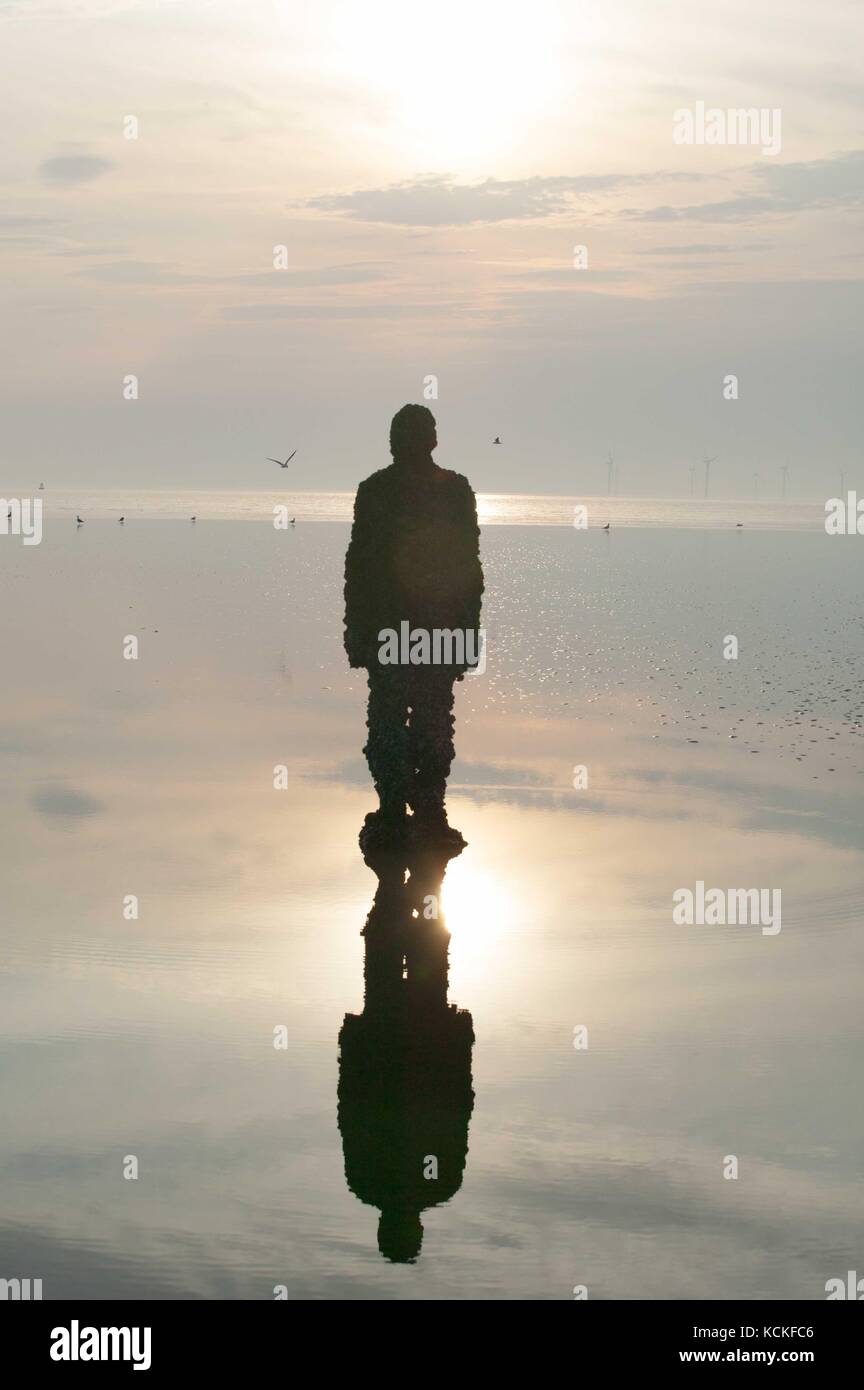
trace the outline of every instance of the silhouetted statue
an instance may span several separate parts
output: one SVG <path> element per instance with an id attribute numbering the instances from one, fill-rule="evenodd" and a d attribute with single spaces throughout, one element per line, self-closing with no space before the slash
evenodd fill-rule
<path id="1" fill-rule="evenodd" d="M 363 1014 L 346 1016 L 340 1034 L 338 1121 L 342 1136 L 347 1184 L 359 1199 L 379 1209 L 378 1243 L 381 1254 L 393 1262 L 412 1262 L 419 1254 L 423 1233 L 421 1211 L 449 1200 L 460 1187 L 467 1155 L 469 1122 L 473 1106 L 471 1059 L 474 1036 L 471 1015 L 447 1003 L 449 935 L 438 906 L 446 864 L 462 847 L 440 845 L 407 853 L 381 849 L 366 853 L 366 861 L 379 878 L 378 889 L 364 929 L 365 961 L 365 994 Z"/>
<path id="2" fill-rule="evenodd" d="M 358 487 L 345 569 L 345 648 L 352 667 L 366 667 L 369 679 L 368 740 L 364 750 L 380 802 L 379 812 L 367 818 L 366 835 L 395 845 L 407 827 L 406 804 L 413 809 L 412 830 L 461 842 L 461 837 L 447 826 L 444 804 L 446 782 L 454 754 L 453 686 L 476 661 L 483 584 L 475 497 L 466 477 L 439 467 L 431 457 L 437 445 L 435 419 L 426 407 L 406 404 L 393 418 L 389 435 L 393 464 L 373 474 Z M 445 642 L 439 656 L 416 664 L 402 660 L 389 664 L 381 633 L 433 633 L 462 634 L 463 646 Z"/>

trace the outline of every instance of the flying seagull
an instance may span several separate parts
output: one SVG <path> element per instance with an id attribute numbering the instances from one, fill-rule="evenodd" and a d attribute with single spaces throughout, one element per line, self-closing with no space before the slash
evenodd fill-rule
<path id="1" fill-rule="evenodd" d="M 268 458 L 268 461 L 276 462 L 282 469 L 287 468 L 290 462 L 298 451 L 295 449 L 288 457 L 284 463 L 278 459 Z"/>

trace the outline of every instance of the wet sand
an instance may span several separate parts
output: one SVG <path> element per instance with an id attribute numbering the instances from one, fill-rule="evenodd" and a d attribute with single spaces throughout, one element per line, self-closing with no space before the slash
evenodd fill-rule
<path id="1" fill-rule="evenodd" d="M 376 1249 L 377 1212 L 348 1190 L 337 1118 L 338 1032 L 363 1001 L 363 926 L 376 884 L 359 853 L 356 834 L 374 802 L 363 757 L 365 685 L 341 655 L 341 563 L 348 527 L 328 521 L 280 533 L 263 523 L 49 526 L 39 548 L 4 537 L 2 773 L 3 856 L 0 1272 L 44 1278 L 44 1297 L 271 1297 L 278 1283 L 293 1297 L 569 1299 L 578 1283 L 594 1298 L 823 1299 L 825 1281 L 855 1267 L 861 1252 L 860 1000 L 864 741 L 862 572 L 855 540 L 816 533 L 491 527 L 485 530 L 487 672 L 460 684 L 449 816 L 470 843 L 447 870 L 443 900 L 451 941 L 449 998 L 473 1016 L 472 1109 L 462 1185 L 448 1201 L 423 1213 L 423 1250 L 413 1265 L 388 1264 Z M 782 889 L 783 928 L 674 925 L 672 892 L 697 883 Z M 123 1180 L 124 1156 L 138 1156 L 139 1180 Z M 125 636 L 139 637 L 139 660 L 122 659 Z M 722 659 L 727 635 L 739 637 L 738 661 Z M 723 1179 L 726 1156 L 738 1156 L 739 1179 Z M 123 901 L 137 895 L 139 919 L 124 920 Z M 272 788 L 277 764 L 288 767 L 286 791 Z M 573 788 L 574 766 L 586 767 L 588 787 Z"/>

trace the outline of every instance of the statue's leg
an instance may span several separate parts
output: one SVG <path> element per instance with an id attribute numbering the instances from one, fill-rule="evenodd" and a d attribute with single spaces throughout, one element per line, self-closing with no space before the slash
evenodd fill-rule
<path id="1" fill-rule="evenodd" d="M 397 668 L 369 670 L 369 694 L 367 719 L 368 737 L 364 750 L 372 778 L 379 797 L 381 813 L 385 819 L 399 819 L 405 815 L 411 772 L 408 726 L 408 703 L 404 672 Z"/>
<path id="2" fill-rule="evenodd" d="M 453 712 L 454 701 L 453 678 L 448 672 L 433 668 L 415 668 L 413 675 L 412 704 L 410 720 L 411 755 L 414 771 L 413 785 L 409 800 L 415 815 L 434 824 L 447 824 L 444 805 L 447 780 L 455 753 L 453 737 L 455 724 Z"/>

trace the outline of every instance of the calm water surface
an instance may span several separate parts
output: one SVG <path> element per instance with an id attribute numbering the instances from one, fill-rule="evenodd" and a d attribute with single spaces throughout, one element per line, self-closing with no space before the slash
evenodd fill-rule
<path id="1" fill-rule="evenodd" d="M 469 1014 L 474 1036 L 453 1046 L 459 1093 L 430 1123 L 459 1172 L 457 1189 L 422 1213 L 422 1249 L 413 1264 L 385 1259 L 349 1106 L 337 1114 L 340 1030 L 364 1005 L 363 929 L 378 883 L 358 852 L 357 833 L 374 800 L 363 756 L 365 683 L 341 655 L 341 568 L 348 526 L 332 519 L 280 533 L 260 521 L 90 520 L 79 531 L 51 507 L 41 547 L 1 537 L 3 951 L 0 960 L 0 1277 L 42 1277 L 45 1297 L 272 1298 L 275 1284 L 302 1298 L 569 1299 L 578 1283 L 594 1298 L 824 1299 L 824 1281 L 862 1265 L 861 997 L 864 579 L 855 539 L 791 530 L 591 529 L 514 524 L 484 529 L 488 671 L 459 685 L 450 818 L 469 842 L 444 877 L 450 1001 Z M 673 926 L 671 893 L 700 879 L 711 885 L 782 889 L 782 928 Z M 140 637 L 139 660 L 122 659 L 126 634 Z M 721 657 L 726 634 L 739 637 L 738 662 Z M 739 1180 L 723 1180 L 725 1156 L 738 1156 Z M 138 1157 L 138 1181 L 123 1180 L 125 1156 Z M 122 916 L 127 894 L 139 897 L 138 921 Z M 287 789 L 273 790 L 275 765 L 288 767 Z M 573 789 L 574 765 L 587 767 L 588 788 Z M 588 1050 L 573 1048 L 576 1026 L 588 1028 Z M 363 1077 L 351 1113 L 363 1114 Z"/>

